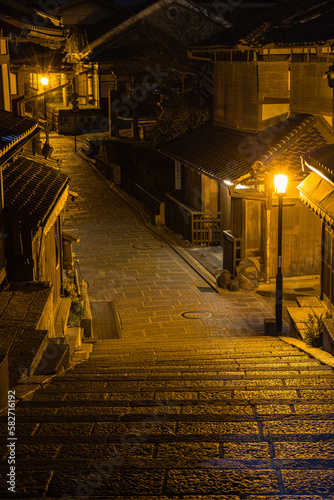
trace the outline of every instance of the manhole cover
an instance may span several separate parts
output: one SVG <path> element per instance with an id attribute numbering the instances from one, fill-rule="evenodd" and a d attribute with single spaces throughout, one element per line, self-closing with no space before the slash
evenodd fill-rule
<path id="1" fill-rule="evenodd" d="M 133 248 L 140 250 L 155 250 L 163 248 L 163 246 L 159 244 L 140 244 L 136 245 L 132 245 Z"/>
<path id="2" fill-rule="evenodd" d="M 183 313 L 182 312 L 181 316 L 188 319 L 206 319 L 211 317 L 213 315 L 209 312 L 203 311 L 188 311 Z"/>

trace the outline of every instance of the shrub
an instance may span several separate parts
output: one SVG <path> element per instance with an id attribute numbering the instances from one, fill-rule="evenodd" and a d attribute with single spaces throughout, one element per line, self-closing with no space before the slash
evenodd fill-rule
<path id="1" fill-rule="evenodd" d="M 68 326 L 80 326 L 81 318 L 85 312 L 83 300 L 78 296 L 77 289 L 72 279 L 68 278 L 64 282 L 64 290 L 65 296 L 69 296 L 71 299 L 71 304 L 70 311 L 68 319 Z"/>
<path id="2" fill-rule="evenodd" d="M 308 321 L 304 339 L 307 344 L 313 347 L 319 347 L 322 345 L 323 331 L 323 323 L 322 325 L 323 314 L 319 315 L 315 314 L 308 314 Z M 332 317 L 333 315 L 331 311 L 327 311 L 325 315 L 326 319 Z"/>

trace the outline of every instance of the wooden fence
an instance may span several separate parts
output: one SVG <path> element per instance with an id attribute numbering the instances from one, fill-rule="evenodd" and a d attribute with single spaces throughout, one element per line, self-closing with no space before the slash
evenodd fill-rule
<path id="1" fill-rule="evenodd" d="M 175 198 L 168 194 L 165 194 L 165 224 L 174 231 L 181 235 L 193 245 L 204 246 L 218 245 L 221 243 L 220 238 L 220 212 L 204 212 L 196 211 L 189 206 L 185 205 Z"/>

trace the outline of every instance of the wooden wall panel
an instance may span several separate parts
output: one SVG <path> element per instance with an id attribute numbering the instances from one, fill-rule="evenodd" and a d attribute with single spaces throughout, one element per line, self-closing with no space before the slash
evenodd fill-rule
<path id="1" fill-rule="evenodd" d="M 276 61 L 266 62 L 258 61 L 258 72 L 259 100 L 282 98 L 289 98 L 289 62 L 285 61 Z"/>
<path id="2" fill-rule="evenodd" d="M 321 258 L 320 246 L 321 242 L 321 219 L 299 200 L 292 200 L 295 206 L 283 206 L 283 229 L 282 252 L 282 270 L 283 276 L 312 275 L 320 274 Z M 270 277 L 272 278 L 276 275 L 277 269 L 277 246 L 278 224 L 278 211 L 277 206 L 273 206 L 272 210 L 270 234 Z M 283 200 L 287 204 L 288 200 Z"/>
<path id="3" fill-rule="evenodd" d="M 218 182 L 202 174 L 201 173 L 202 181 L 202 211 L 209 211 L 216 212 L 220 210 L 219 201 L 219 187 Z"/>
<path id="4" fill-rule="evenodd" d="M 202 194 L 201 179 L 201 175 L 196 171 L 189 168 L 185 168 L 185 204 L 190 206 L 199 211 L 203 210 L 202 209 Z"/>
<path id="5" fill-rule="evenodd" d="M 329 63 L 296 63 L 291 63 L 291 94 L 290 103 L 291 111 L 295 113 L 307 113 L 321 115 L 332 115 L 333 97 L 333 90 L 329 88 L 327 79 L 323 78 L 323 74 L 328 71 Z"/>
<path id="6" fill-rule="evenodd" d="M 245 239 L 245 257 L 260 257 L 261 245 L 261 203 L 257 201 L 247 200 L 245 203 L 245 214 L 246 218 Z"/>
<path id="7" fill-rule="evenodd" d="M 257 129 L 258 125 L 258 86 L 257 63 L 237 62 L 220 61 L 215 63 L 214 74 L 214 120 L 220 123 L 224 123 L 231 126 L 235 126 L 246 129 Z"/>

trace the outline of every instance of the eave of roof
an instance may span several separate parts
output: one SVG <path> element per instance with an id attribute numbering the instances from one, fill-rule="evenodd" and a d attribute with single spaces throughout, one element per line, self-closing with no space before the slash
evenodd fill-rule
<path id="1" fill-rule="evenodd" d="M 16 115 L 13 113 L 2 110 L 0 110 L 0 162 L 14 147 L 19 147 L 23 140 L 25 139 L 35 131 L 37 132 L 38 124 L 32 120 Z"/>
<path id="2" fill-rule="evenodd" d="M 238 184 L 243 181 L 253 178 L 257 175 L 263 176 L 269 171 L 279 168 L 283 162 L 293 178 L 300 179 L 304 176 L 300 159 L 301 155 L 311 149 L 324 146 L 327 142 L 314 127 L 316 120 L 312 115 L 295 115 L 284 121 L 279 122 L 274 125 L 256 133 L 245 132 L 215 124 L 207 125 L 172 142 L 160 149 L 162 153 L 169 157 L 201 172 L 220 182 L 224 181 L 231 184 Z"/>
<path id="3" fill-rule="evenodd" d="M 332 227 L 334 226 L 334 184 L 320 177 L 312 171 L 297 187 L 300 193 L 301 200 L 313 210 L 324 222 Z"/>
<path id="4" fill-rule="evenodd" d="M 332 1 L 313 2 L 311 0 L 301 9 L 300 4 L 291 2 L 283 7 L 266 12 L 258 18 L 251 18 L 245 22 L 245 19 L 240 19 L 241 23 L 236 21 L 233 27 L 226 29 L 204 41 L 191 47 L 194 52 L 201 52 L 225 50 L 244 50 L 261 47 L 265 48 L 271 46 L 275 48 L 287 47 L 316 46 L 330 44 L 334 37 L 334 7 Z"/>
<path id="5" fill-rule="evenodd" d="M 316 172 L 328 179 L 334 183 L 334 144 L 330 144 L 325 146 L 321 148 L 314 149 L 308 152 L 302 156 L 302 160 L 305 172 L 308 169 Z"/>
<path id="6" fill-rule="evenodd" d="M 4 167 L 3 174 L 4 198 L 5 202 L 5 215 L 18 218 L 33 227 L 43 225 L 51 213 L 60 197 L 69 184 L 69 178 L 57 170 L 36 161 L 21 156 L 12 163 Z"/>
<path id="7" fill-rule="evenodd" d="M 183 6 L 197 11 L 198 9 L 195 4 L 192 3 L 187 0 L 164 0 L 163 4 L 157 0 L 149 1 L 139 5 L 132 9 L 128 9 L 128 15 L 123 18 L 120 22 L 114 25 L 104 33 L 90 43 L 83 49 L 82 54 L 83 58 L 87 57 L 92 51 L 104 44 L 108 44 L 109 40 L 116 36 L 135 23 L 135 22 L 143 20 L 157 10 L 161 9 L 161 7 L 172 3 L 177 3 Z M 202 9 L 203 15 L 206 13 L 206 9 Z M 120 11 L 121 15 L 123 11 Z"/>

